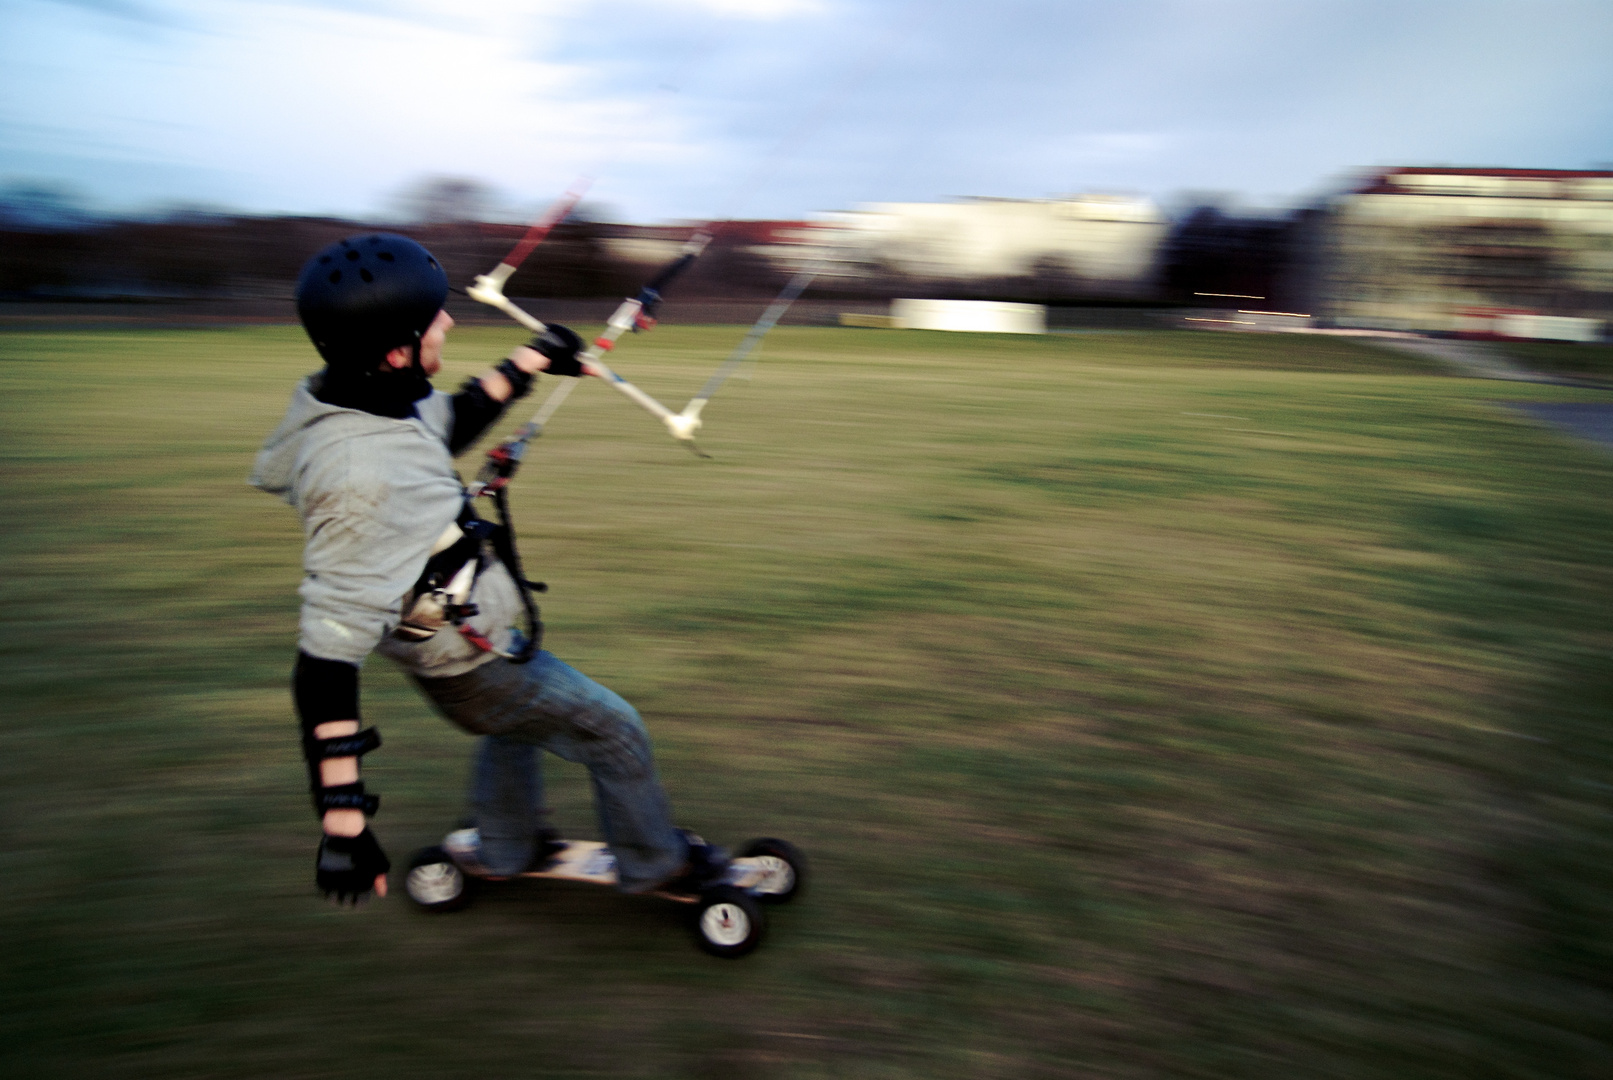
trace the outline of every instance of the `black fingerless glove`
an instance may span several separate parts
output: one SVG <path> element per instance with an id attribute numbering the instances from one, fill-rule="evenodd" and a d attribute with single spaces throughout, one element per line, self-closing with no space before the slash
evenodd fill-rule
<path id="1" fill-rule="evenodd" d="M 390 871 L 390 862 L 371 831 L 366 827 L 360 834 L 350 837 L 322 835 L 316 859 L 316 884 L 327 897 L 333 897 L 340 903 L 359 903 L 374 887 L 376 878 Z"/>
<path id="2" fill-rule="evenodd" d="M 528 346 L 550 360 L 546 369 L 549 374 L 576 377 L 582 374 L 581 365 L 578 358 L 585 345 L 577 334 L 561 324 L 547 324 L 545 332 L 533 338 Z"/>

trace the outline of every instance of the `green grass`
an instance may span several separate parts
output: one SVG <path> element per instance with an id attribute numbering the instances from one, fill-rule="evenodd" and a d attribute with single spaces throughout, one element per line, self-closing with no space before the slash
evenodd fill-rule
<path id="1" fill-rule="evenodd" d="M 1588 1077 L 1604 1075 L 1613 1002 L 1612 457 L 1492 405 L 1499 385 L 1451 378 L 1388 351 L 1289 336 L 1138 333 L 1030 339 L 786 327 L 768 339 L 754 381 L 731 383 L 708 408 L 700 462 L 604 385 L 583 385 L 533 451 L 514 496 L 530 573 L 548 581 L 548 645 L 637 704 L 649 723 L 679 820 L 721 842 L 770 833 L 796 839 L 814 859 L 813 892 L 777 914 L 763 951 L 735 964 L 693 950 L 672 907 L 583 887 L 506 885 L 455 917 L 423 917 L 398 895 L 353 913 L 312 897 L 313 823 L 288 702 L 301 535 L 291 510 L 243 484 L 252 458 L 311 356 L 298 331 L 0 334 L 0 447 L 7 520 L 0 817 L 6 855 L 0 1057 L 23 1076 L 1083 1077 Z M 386 800 L 376 827 L 398 863 L 455 819 L 469 746 L 378 659 L 365 668 L 365 713 L 386 735 L 365 776 Z M 651 392 L 679 406 L 741 335 L 740 328 L 666 328 L 623 344 L 618 365 Z M 520 337 L 514 330 L 455 332 L 441 385 L 452 386 Z M 551 801 L 570 832 L 592 834 L 585 775 L 551 765 Z M 1601 400 L 1588 391 L 1506 384 L 1508 400 Z"/>
<path id="2" fill-rule="evenodd" d="M 1554 342 L 1504 342 L 1500 347 L 1516 361 L 1529 369 L 1543 372 L 1604 379 L 1613 378 L 1613 345 Z"/>

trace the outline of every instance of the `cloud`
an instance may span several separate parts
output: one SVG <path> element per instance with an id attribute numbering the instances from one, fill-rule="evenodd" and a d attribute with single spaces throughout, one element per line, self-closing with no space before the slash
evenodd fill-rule
<path id="1" fill-rule="evenodd" d="M 73 159 L 105 162 L 92 190 L 112 198 L 126 175 L 194 175 L 194 187 L 172 193 L 190 199 L 247 198 L 253 208 L 363 212 L 421 174 L 474 175 L 530 203 L 557 192 L 581 169 L 599 172 L 595 196 L 640 220 L 711 213 L 763 163 L 778 160 L 741 212 L 784 217 L 866 201 L 973 195 L 1037 196 L 1097 188 L 1160 192 L 1191 186 L 1298 193 L 1351 166 L 1402 160 L 1574 167 L 1600 157 L 1613 120 L 1613 7 L 1604 0 L 1539 0 L 1533 5 L 1477 0 L 1315 0 L 1080 0 L 924 0 L 486 0 L 11 0 L 0 45 L 0 144 L 12 160 Z"/>
<path id="2" fill-rule="evenodd" d="M 681 0 L 672 6 L 699 10 L 718 15 L 767 20 L 773 20 L 797 16 L 825 14 L 829 8 L 816 0 Z"/>

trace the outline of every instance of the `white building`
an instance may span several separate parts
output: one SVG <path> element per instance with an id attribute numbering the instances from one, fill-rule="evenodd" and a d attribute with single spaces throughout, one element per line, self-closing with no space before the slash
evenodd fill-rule
<path id="1" fill-rule="evenodd" d="M 1030 200 L 977 198 L 954 203 L 879 203 L 827 217 L 822 228 L 804 232 L 801 248 L 776 253 L 800 264 L 819 254 L 829 255 L 829 275 L 854 278 L 887 273 L 930 282 L 988 282 L 1038 278 L 1061 283 L 1078 293 L 1123 297 L 1146 295 L 1151 289 L 1157 256 L 1170 224 L 1151 201 L 1134 196 L 1082 195 L 1061 199 Z"/>
<path id="2" fill-rule="evenodd" d="M 1613 172 L 1496 169 L 1396 168 L 1375 173 L 1353 191 L 1333 200 L 1317 219 L 1309 288 L 1315 313 L 1337 326 L 1546 337 L 1594 337 L 1613 314 Z"/>

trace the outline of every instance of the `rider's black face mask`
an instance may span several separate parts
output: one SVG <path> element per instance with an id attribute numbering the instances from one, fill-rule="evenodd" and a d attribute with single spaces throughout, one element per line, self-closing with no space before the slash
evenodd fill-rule
<path id="1" fill-rule="evenodd" d="M 432 385 L 420 362 L 419 343 L 413 347 L 413 361 L 408 368 L 399 369 L 386 365 L 343 364 L 327 366 L 314 392 L 315 397 L 328 404 L 357 409 L 377 415 L 400 419 L 415 415 L 414 403 L 431 393 Z"/>

